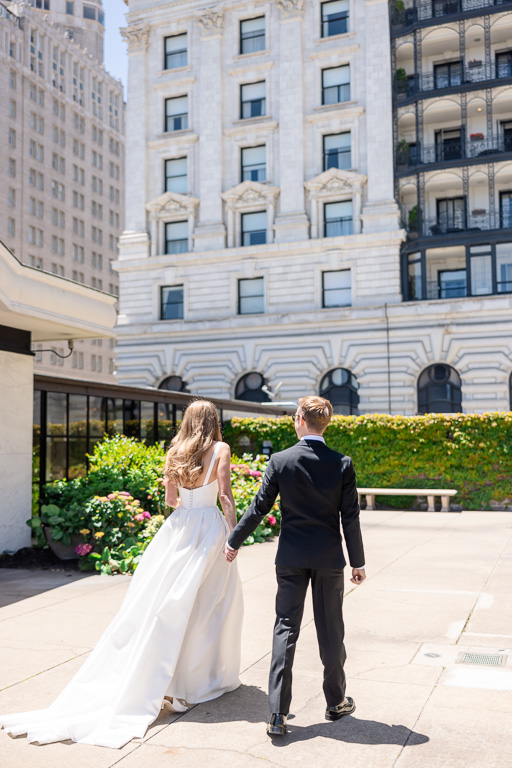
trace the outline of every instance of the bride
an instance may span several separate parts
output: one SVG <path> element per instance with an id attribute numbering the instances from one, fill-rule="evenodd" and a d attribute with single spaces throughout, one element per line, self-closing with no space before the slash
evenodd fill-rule
<path id="1" fill-rule="evenodd" d="M 29 742 L 48 743 L 63 740 L 120 748 L 133 738 L 141 738 L 164 706 L 176 711 L 185 711 L 190 705 L 211 700 L 239 687 L 242 612 L 243 608 L 241 584 L 237 569 L 224 560 L 223 549 L 227 536 L 236 524 L 235 506 L 230 483 L 230 448 L 222 439 L 215 405 L 205 400 L 196 400 L 187 407 L 179 432 L 172 441 L 165 464 L 166 503 L 177 509 L 167 519 L 147 548 L 136 570 L 119 611 L 80 670 L 48 709 L 0 716 L 0 724 L 11 735 L 27 734 Z M 217 505 L 217 493 L 224 513 L 223 517 Z"/>

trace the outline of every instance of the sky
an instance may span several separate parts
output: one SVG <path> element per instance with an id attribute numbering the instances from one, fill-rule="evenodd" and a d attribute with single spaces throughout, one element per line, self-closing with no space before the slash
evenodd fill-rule
<path id="1" fill-rule="evenodd" d="M 127 26 L 125 15 L 128 11 L 128 7 L 123 0 L 103 0 L 103 7 L 105 11 L 105 36 L 104 45 L 105 67 L 108 72 L 113 76 L 121 79 L 124 86 L 124 94 L 126 99 L 128 61 L 127 52 L 127 44 L 123 41 L 118 28 Z"/>

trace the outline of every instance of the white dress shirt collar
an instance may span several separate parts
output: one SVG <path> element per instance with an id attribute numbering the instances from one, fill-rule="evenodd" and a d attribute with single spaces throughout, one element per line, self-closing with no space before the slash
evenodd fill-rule
<path id="1" fill-rule="evenodd" d="M 301 440 L 315 440 L 323 442 L 325 445 L 325 440 L 323 436 L 317 435 L 307 435 L 303 437 L 302 436 Z"/>

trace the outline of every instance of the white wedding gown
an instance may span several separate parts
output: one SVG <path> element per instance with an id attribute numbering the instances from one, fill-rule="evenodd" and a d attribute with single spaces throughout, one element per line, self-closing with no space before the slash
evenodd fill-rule
<path id="1" fill-rule="evenodd" d="M 183 699 L 194 704 L 211 700 L 239 687 L 242 613 L 242 591 L 236 563 L 227 563 L 222 553 L 228 532 L 227 523 L 217 506 L 218 480 L 208 483 L 217 453 L 217 443 L 203 486 L 191 490 L 179 488 L 182 503 L 165 522 L 147 548 L 136 570 L 119 611 L 80 670 L 48 709 L 0 716 L 0 724 L 11 735 L 27 734 L 29 742 L 47 743 L 68 740 L 118 749 L 133 738 L 143 737 L 149 725 L 158 717 L 164 695 Z"/>

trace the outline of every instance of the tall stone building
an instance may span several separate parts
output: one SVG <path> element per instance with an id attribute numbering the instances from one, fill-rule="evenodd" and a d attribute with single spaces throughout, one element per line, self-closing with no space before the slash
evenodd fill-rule
<path id="1" fill-rule="evenodd" d="M 402 161 L 396 153 L 410 143 L 409 159 L 416 157 L 410 119 L 398 134 L 400 96 L 393 85 L 404 67 L 408 83 L 421 57 L 421 48 L 404 47 L 405 64 L 399 62 L 398 36 L 415 38 L 444 21 L 424 22 L 418 7 L 450 9 L 468 1 L 406 3 L 383 0 L 255 0 L 245 3 L 227 0 L 211 5 L 197 1 L 130 0 L 126 35 L 129 51 L 127 174 L 132 182 L 127 195 L 127 229 L 121 237 L 118 269 L 121 288 L 118 352 L 119 379 L 126 383 L 188 389 L 195 393 L 265 400 L 271 390 L 281 402 L 312 392 L 329 397 L 339 413 L 387 411 L 397 413 L 508 408 L 511 299 L 502 288 L 497 295 L 462 297 L 448 293 L 409 295 L 408 264 L 418 265 L 425 256 L 410 259 L 413 232 L 405 242 L 415 203 L 402 186 Z M 428 56 L 449 60 L 443 32 Z M 503 16 L 509 3 L 493 3 L 492 17 Z M 422 101 L 408 92 L 406 105 Z M 456 24 L 469 13 L 459 7 Z"/>
<path id="2" fill-rule="evenodd" d="M 124 226 L 124 109 L 122 85 L 105 71 L 103 63 L 104 15 L 101 0 L 32 0 L 28 3 L 2 1 L 0 5 L 0 178 L 0 237 L 23 263 L 115 295 L 118 291 L 118 277 L 111 264 L 117 257 L 118 237 Z M 76 375 L 81 377 L 114 380 L 114 339 L 76 341 L 74 353 L 66 360 L 53 353 L 40 350 L 50 348 L 63 355 L 68 351 L 65 343 L 36 344 L 36 372 Z"/>

